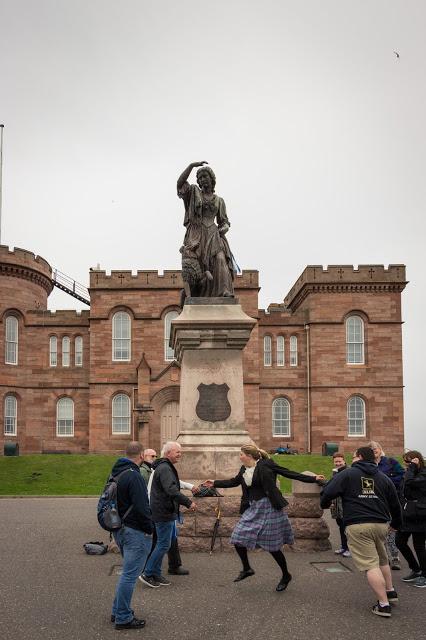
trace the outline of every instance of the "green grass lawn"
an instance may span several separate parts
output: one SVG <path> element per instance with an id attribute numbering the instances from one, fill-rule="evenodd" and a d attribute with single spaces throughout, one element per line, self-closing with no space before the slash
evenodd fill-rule
<path id="1" fill-rule="evenodd" d="M 45 455 L 28 455 L 16 457 L 0 457 L 0 495 L 98 495 L 101 491 L 117 455 L 75 455 L 47 454 Z"/>
<path id="2" fill-rule="evenodd" d="M 99 495 L 117 455 L 69 455 L 53 454 L 51 455 L 28 455 L 16 457 L 0 457 L 0 495 Z M 332 458 L 315 455 L 273 455 L 274 459 L 280 464 L 292 470 L 300 472 L 307 470 L 330 477 L 332 468 Z M 281 490 L 286 493 L 291 492 L 291 481 L 281 477 Z"/>

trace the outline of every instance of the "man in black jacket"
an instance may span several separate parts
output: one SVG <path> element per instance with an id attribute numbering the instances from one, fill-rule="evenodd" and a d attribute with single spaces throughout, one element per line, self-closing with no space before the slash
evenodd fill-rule
<path id="1" fill-rule="evenodd" d="M 183 568 L 178 543 L 178 536 L 173 536 L 170 548 L 168 552 L 168 573 L 172 575 L 178 575 L 180 576 L 189 575 L 189 571 Z M 148 487 L 149 480 L 153 472 L 153 466 L 155 463 L 157 456 L 155 449 L 145 449 L 143 456 L 143 462 L 140 468 L 140 471 Z M 180 481 L 180 488 L 192 490 L 194 489 L 194 485 Z M 156 531 L 154 526 L 152 545 L 152 549 L 153 551 L 157 541 Z M 143 581 L 142 576 L 139 577 Z"/>
<path id="2" fill-rule="evenodd" d="M 398 529 L 401 523 L 401 510 L 396 490 L 391 480 L 378 470 L 373 451 L 370 447 L 360 447 L 356 453 L 358 460 L 349 468 L 336 475 L 327 484 L 321 492 L 321 508 L 329 508 L 333 499 L 342 497 L 343 517 L 350 550 L 357 569 L 366 572 L 368 582 L 378 599 L 372 610 L 374 614 L 385 617 L 391 617 L 390 602 L 396 602 L 398 598 L 392 583 L 392 576 L 388 561 L 385 542 L 389 524 L 392 529 Z"/>
<path id="3" fill-rule="evenodd" d="M 181 457 L 181 446 L 176 442 L 169 442 L 164 445 L 163 452 L 164 457 L 156 461 L 153 465 L 153 472 L 150 490 L 150 505 L 157 538 L 156 545 L 147 562 L 141 580 L 147 585 L 154 588 L 171 584 L 161 573 L 162 561 L 164 556 L 170 548 L 173 539 L 176 535 L 176 522 L 179 518 L 180 504 L 195 512 L 196 508 L 195 502 L 180 492 L 180 481 L 175 465 Z"/>
<path id="4" fill-rule="evenodd" d="M 140 473 L 140 466 L 143 460 L 143 446 L 138 442 L 131 442 L 127 445 L 125 457 L 117 459 L 111 473 L 114 477 L 121 476 L 117 481 L 117 501 L 118 511 L 123 523 L 122 528 L 114 532 L 114 537 L 123 558 L 123 569 L 117 585 L 112 610 L 111 620 L 117 630 L 128 629 L 137 629 L 145 626 L 145 620 L 136 618 L 131 607 L 131 601 L 136 581 L 142 571 L 151 548 L 152 540 L 152 523 L 146 484 Z"/>

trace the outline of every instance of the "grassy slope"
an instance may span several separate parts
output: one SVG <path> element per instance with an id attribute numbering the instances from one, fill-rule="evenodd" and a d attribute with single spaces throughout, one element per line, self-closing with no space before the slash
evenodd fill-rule
<path id="1" fill-rule="evenodd" d="M 99 495 L 106 479 L 117 456 L 91 455 L 54 455 L 29 455 L 18 457 L 0 457 L 0 495 Z"/>
<path id="2" fill-rule="evenodd" d="M 116 457 L 108 455 L 28 455 L 17 457 L 0 457 L 0 495 L 99 495 Z M 301 455 L 297 456 L 275 455 L 274 459 L 281 465 L 293 470 L 301 472 L 308 470 L 330 477 L 332 466 L 332 458 L 315 455 Z M 291 490 L 291 481 L 281 478 L 281 490 L 288 494 Z"/>

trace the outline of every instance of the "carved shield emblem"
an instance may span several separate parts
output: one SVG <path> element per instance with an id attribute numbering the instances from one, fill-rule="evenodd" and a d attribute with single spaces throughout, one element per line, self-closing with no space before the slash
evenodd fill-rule
<path id="1" fill-rule="evenodd" d="M 196 408 L 196 414 L 202 421 L 214 422 L 226 420 L 229 416 L 231 412 L 231 407 L 227 395 L 229 390 L 229 386 L 226 383 L 219 385 L 213 383 L 208 385 L 202 383 L 198 386 L 199 398 Z"/>

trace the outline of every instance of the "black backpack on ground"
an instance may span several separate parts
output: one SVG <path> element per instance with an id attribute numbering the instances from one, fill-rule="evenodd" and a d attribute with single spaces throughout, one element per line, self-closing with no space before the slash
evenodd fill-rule
<path id="1" fill-rule="evenodd" d="M 117 487 L 118 481 L 123 474 L 133 470 L 130 468 L 126 469 L 116 476 L 110 475 L 106 483 L 98 502 L 97 511 L 97 517 L 99 525 L 104 529 L 110 533 L 121 528 L 125 519 L 134 506 L 132 505 L 127 509 L 122 518 L 121 519 L 118 512 L 117 497 Z"/>

